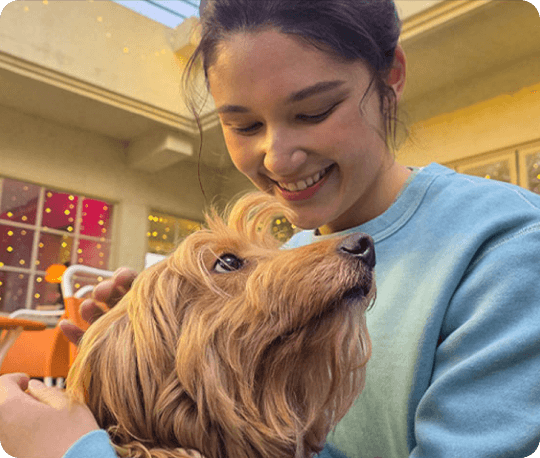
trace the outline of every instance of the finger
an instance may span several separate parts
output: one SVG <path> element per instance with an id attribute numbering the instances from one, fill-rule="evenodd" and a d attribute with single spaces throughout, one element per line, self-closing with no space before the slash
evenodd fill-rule
<path id="1" fill-rule="evenodd" d="M 78 345 L 80 340 L 85 332 L 74 324 L 68 320 L 64 319 L 59 322 L 60 329 L 67 339 L 73 344 Z"/>
<path id="2" fill-rule="evenodd" d="M 28 374 L 19 372 L 20 373 L 13 373 L 7 374 L 0 376 L 0 386 L 4 387 L 6 386 L 10 387 L 11 386 L 19 386 L 22 390 L 26 389 L 28 384 L 29 378 Z"/>
<path id="3" fill-rule="evenodd" d="M 28 382 L 28 393 L 37 400 L 52 407 L 59 409 L 64 408 L 67 404 L 67 396 L 59 389 L 55 387 L 47 387 L 43 382 L 33 379 Z"/>
<path id="4" fill-rule="evenodd" d="M 27 389 L 29 380 L 29 376 L 24 373 L 13 373 L 0 376 L 0 405 L 8 398 L 13 396 L 18 391 L 22 393 Z"/>
<path id="5" fill-rule="evenodd" d="M 81 304 L 79 310 L 82 319 L 90 323 L 94 322 L 105 313 L 105 311 L 100 304 L 96 300 L 92 299 L 85 299 Z"/>
<path id="6" fill-rule="evenodd" d="M 98 302 L 102 302 L 106 304 L 110 307 L 113 307 L 127 292 L 130 288 L 137 275 L 137 272 L 128 268 L 119 268 L 114 273 L 113 277 L 100 283 L 94 288 L 93 295 L 93 299 Z"/>

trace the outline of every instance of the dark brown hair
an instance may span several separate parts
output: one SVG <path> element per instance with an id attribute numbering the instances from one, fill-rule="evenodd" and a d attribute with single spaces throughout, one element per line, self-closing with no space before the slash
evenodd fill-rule
<path id="1" fill-rule="evenodd" d="M 344 61 L 362 60 L 367 65 L 373 75 L 364 99 L 374 85 L 380 98 L 381 111 L 384 118 L 384 139 L 389 147 L 396 147 L 397 102 L 395 92 L 386 82 L 393 63 L 395 51 L 401 31 L 401 24 L 393 0 L 206 0 L 201 2 L 201 41 L 188 62 L 183 79 L 186 102 L 194 114 L 202 136 L 201 126 L 189 83 L 195 66 L 200 63 L 204 72 L 206 85 L 208 90 L 208 70 L 215 63 L 221 42 L 236 33 L 254 32 L 265 29 L 272 28 L 308 43 L 321 51 L 331 54 L 334 58 Z"/>

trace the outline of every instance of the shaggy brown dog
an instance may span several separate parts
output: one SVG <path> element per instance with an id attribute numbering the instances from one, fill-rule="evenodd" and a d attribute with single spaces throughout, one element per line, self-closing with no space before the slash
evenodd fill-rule
<path id="1" fill-rule="evenodd" d="M 131 457 L 300 458 L 310 457 L 322 449 L 327 434 L 344 415 L 363 387 L 366 363 L 370 357 L 371 345 L 365 325 L 364 312 L 375 296 L 373 269 L 375 262 L 373 242 L 364 234 L 332 239 L 291 250 L 280 250 L 266 228 L 276 215 L 285 211 L 270 197 L 256 193 L 240 200 L 231 211 L 227 223 L 213 214 L 207 218 L 208 228 L 188 236 L 170 257 L 140 274 L 129 293 L 112 309 L 91 326 L 82 339 L 79 355 L 68 376 L 68 393 L 75 399 L 86 401 L 102 428 L 107 429 L 119 455 Z"/>

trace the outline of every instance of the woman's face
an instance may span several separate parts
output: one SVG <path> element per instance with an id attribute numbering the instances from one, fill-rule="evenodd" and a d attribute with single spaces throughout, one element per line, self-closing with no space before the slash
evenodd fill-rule
<path id="1" fill-rule="evenodd" d="M 373 86 L 366 95 L 371 78 L 367 67 L 361 62 L 340 62 L 327 54 L 275 30 L 236 34 L 219 45 L 216 62 L 208 70 L 209 86 L 220 117 L 226 143 L 233 162 L 259 189 L 275 195 L 296 214 L 293 223 L 302 228 L 309 229 L 325 226 L 326 232 L 340 231 L 363 223 L 381 214 L 390 206 L 406 178 L 407 170 L 394 162 L 385 145 L 383 124 L 378 95 Z M 404 74 L 404 69 L 397 75 L 392 71 L 400 95 Z"/>

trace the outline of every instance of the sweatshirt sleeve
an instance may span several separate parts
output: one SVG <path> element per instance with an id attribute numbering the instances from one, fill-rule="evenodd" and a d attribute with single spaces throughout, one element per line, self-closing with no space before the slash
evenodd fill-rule
<path id="1" fill-rule="evenodd" d="M 63 458 L 118 458 L 113 448 L 110 443 L 108 433 L 104 430 L 95 430 L 85 435 L 69 448 Z"/>
<path id="2" fill-rule="evenodd" d="M 72 445 L 63 458 L 117 458 L 113 448 L 110 443 L 108 434 L 103 430 L 95 430 L 85 435 Z M 316 458 L 347 458 L 343 454 L 333 447 L 327 444 L 321 453 Z"/>
<path id="3" fill-rule="evenodd" d="M 536 224 L 500 240 L 487 242 L 479 251 L 455 291 L 443 323 L 440 343 L 437 348 L 430 386 L 422 397 L 415 412 L 414 427 L 414 447 L 411 451 L 410 458 L 448 458 L 452 457 L 485 458 L 499 457 L 510 458 L 522 458 L 531 455 L 538 447 L 540 440 L 540 226 Z"/>

